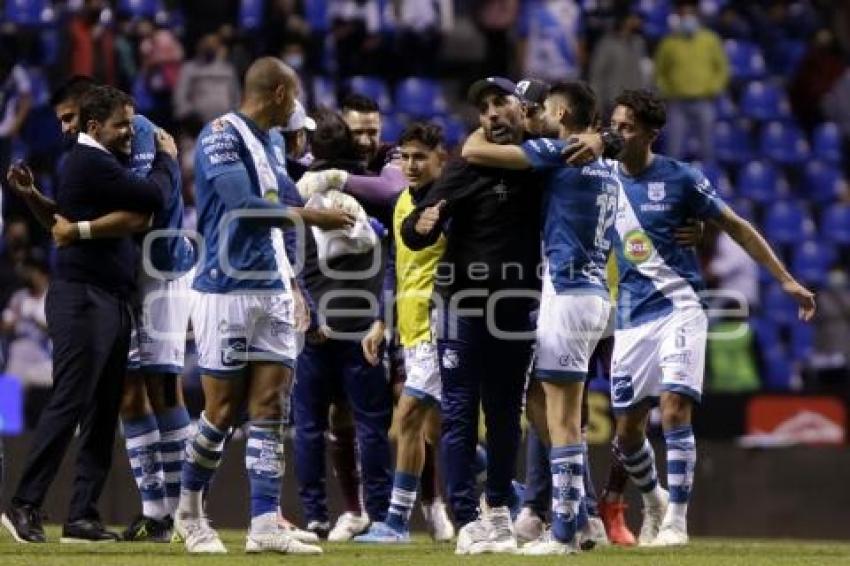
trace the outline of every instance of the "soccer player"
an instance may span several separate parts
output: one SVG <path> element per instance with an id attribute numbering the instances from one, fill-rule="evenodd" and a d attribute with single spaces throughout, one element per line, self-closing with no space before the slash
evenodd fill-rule
<path id="1" fill-rule="evenodd" d="M 473 134 L 464 147 L 463 156 L 475 164 L 544 172 L 543 232 L 544 262 L 543 290 L 536 332 L 536 361 L 533 374 L 538 381 L 529 385 L 527 402 L 529 414 L 541 436 L 550 447 L 550 465 L 552 477 L 552 531 L 525 545 L 520 552 L 531 555 L 577 553 L 577 521 L 584 492 L 584 472 L 586 449 L 581 433 L 581 406 L 590 357 L 608 324 L 610 306 L 605 275 L 606 262 L 612 247 L 614 217 L 620 188 L 614 172 L 599 158 L 581 167 L 567 167 L 563 154 L 571 135 L 590 133 L 597 120 L 596 97 L 588 85 L 578 82 L 553 84 L 544 102 L 544 134 L 556 133 L 559 139 L 542 138 L 528 141 L 520 147 L 513 145 L 501 146 L 486 142 L 480 132 Z"/>
<path id="2" fill-rule="evenodd" d="M 226 433 L 246 405 L 250 422 L 245 458 L 251 493 L 251 523 L 246 542 L 246 552 L 321 553 L 321 548 L 296 541 L 277 520 L 283 468 L 282 426 L 285 420 L 283 397 L 290 386 L 295 355 L 293 304 L 289 282 L 282 276 L 271 230 L 298 221 L 325 229 L 348 228 L 354 221 L 348 213 L 286 207 L 278 202 L 280 184 L 286 182 L 285 160 L 275 128 L 287 124 L 300 86 L 295 72 L 274 57 L 256 59 L 246 72 L 243 101 L 238 111 L 214 120 L 203 128 L 196 147 L 195 162 L 198 227 L 206 246 L 192 287 L 199 292 L 192 316 L 197 341 L 205 403 L 196 434 L 188 444 L 181 479 L 181 493 L 174 526 L 190 553 L 225 553 L 225 547 L 203 514 L 202 495 L 220 462 Z"/>
<path id="3" fill-rule="evenodd" d="M 784 291 L 799 304 L 799 318 L 808 322 L 815 314 L 815 296 L 794 279 L 761 235 L 748 223 L 723 203 L 703 175 L 691 166 L 651 151 L 666 120 L 665 104 L 650 91 L 624 91 L 616 100 L 611 123 L 625 140 L 617 172 L 623 187 L 616 219 L 619 291 L 610 395 L 616 416 L 616 447 L 629 474 L 642 493 L 645 512 L 638 544 L 657 546 L 679 545 L 688 543 L 686 518 L 697 455 L 691 420 L 694 404 L 701 400 L 708 321 L 698 294 L 704 288 L 695 251 L 677 244 L 672 230 L 690 216 L 707 220 L 729 234 L 756 261 L 778 279 Z M 656 475 L 655 455 L 645 433 L 651 402 L 659 396 L 667 455 L 667 491 L 661 488 Z"/>
<path id="4" fill-rule="evenodd" d="M 398 425 L 396 466 L 389 510 L 385 521 L 373 523 L 368 532 L 355 538 L 356 542 L 393 543 L 410 541 L 409 519 L 416 498 L 427 450 L 435 444 L 436 438 L 430 437 L 426 446 L 425 435 L 439 429 L 439 405 L 441 397 L 441 385 L 436 345 L 431 329 L 430 305 L 437 265 L 445 249 L 445 238 L 440 236 L 434 244 L 415 251 L 406 246 L 400 236 L 402 222 L 440 174 L 446 155 L 439 127 L 422 123 L 412 123 L 404 132 L 399 141 L 402 169 L 409 182 L 409 188 L 401 194 L 394 208 L 392 230 L 394 247 L 387 276 L 395 279 L 397 320 L 397 330 L 403 350 L 406 381 L 396 408 L 395 418 Z M 453 530 L 441 501 L 432 504 L 430 515 L 440 514 L 440 530 L 434 532 L 435 539 L 445 541 L 453 538 Z M 377 362 L 377 351 L 365 351 L 366 356 Z"/>

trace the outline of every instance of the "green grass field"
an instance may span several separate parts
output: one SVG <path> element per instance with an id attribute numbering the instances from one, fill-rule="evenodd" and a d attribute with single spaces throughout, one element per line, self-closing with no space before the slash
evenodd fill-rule
<path id="1" fill-rule="evenodd" d="M 236 531 L 222 531 L 224 541 L 231 553 L 225 556 L 199 557 L 185 555 L 182 545 L 146 544 L 62 545 L 55 543 L 43 545 L 18 545 L 5 533 L 0 536 L 0 566 L 108 566 L 209 564 L 257 566 L 279 564 L 392 566 L 397 565 L 432 565 L 467 564 L 471 565 L 562 564 L 566 561 L 572 564 L 623 565 L 633 564 L 707 566 L 740 564 L 748 566 L 805 564 L 809 565 L 850 564 L 850 543 L 711 539 L 700 539 L 683 549 L 665 549 L 661 550 L 604 548 L 569 557 L 528 557 L 497 555 L 458 557 L 453 554 L 454 545 L 435 545 L 424 537 L 409 545 L 375 547 L 350 544 L 324 544 L 325 554 L 319 557 L 298 557 L 274 555 L 246 555 L 243 550 L 244 534 Z M 48 528 L 48 537 L 58 541 L 58 528 Z"/>

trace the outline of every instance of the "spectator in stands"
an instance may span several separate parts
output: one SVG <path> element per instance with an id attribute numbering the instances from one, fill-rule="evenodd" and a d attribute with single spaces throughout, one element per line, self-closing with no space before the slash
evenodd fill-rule
<path id="1" fill-rule="evenodd" d="M 788 86 L 788 92 L 793 113 L 803 127 L 810 130 L 823 120 L 822 101 L 839 80 L 846 67 L 845 61 L 834 34 L 827 28 L 823 28 L 814 34 L 809 46 Z"/>
<path id="2" fill-rule="evenodd" d="M 712 256 L 708 263 L 705 273 L 707 282 L 711 288 L 722 293 L 714 303 L 717 308 L 733 306 L 737 309 L 738 305 L 748 308 L 749 313 L 758 309 L 759 303 L 758 266 L 742 248 L 726 232 L 721 232 L 715 236 Z"/>
<path id="3" fill-rule="evenodd" d="M 115 37 L 113 31 L 101 21 L 101 16 L 107 8 L 106 0 L 85 0 L 82 9 L 70 20 L 68 29 L 70 49 L 67 51 L 70 56 L 69 75 L 79 75 L 91 77 L 101 84 L 115 85 L 118 78 L 115 57 Z"/>
<path id="4" fill-rule="evenodd" d="M 0 170 L 5 171 L 10 163 L 12 145 L 12 141 L 20 132 L 26 120 L 32 106 L 31 83 L 26 71 L 21 65 L 16 63 L 10 54 L 5 51 L 0 51 Z"/>
<path id="5" fill-rule="evenodd" d="M 31 251 L 31 241 L 29 227 L 26 221 L 20 218 L 14 218 L 6 222 L 2 241 L 0 241 L 0 305 L 6 305 L 13 294 L 24 286 L 25 282 L 21 275 L 21 268 Z M 11 193 L 7 192 L 5 196 L 9 199 Z"/>
<path id="6" fill-rule="evenodd" d="M 442 40 L 442 34 L 453 27 L 453 0 L 395 0 L 394 5 L 394 14 L 397 30 L 397 46 L 396 53 L 401 54 L 404 58 L 400 67 L 403 75 L 427 76 L 432 77 L 438 73 L 438 62 Z"/>
<path id="7" fill-rule="evenodd" d="M 226 50 L 217 34 L 207 34 L 198 42 L 194 58 L 186 62 L 182 67 L 173 98 L 175 118 L 182 121 L 191 118 L 202 123 L 206 123 L 235 108 L 240 100 L 239 81 L 234 66 L 226 59 Z"/>
<path id="8" fill-rule="evenodd" d="M 309 43 L 311 30 L 309 25 L 304 16 L 304 0 L 271 0 L 266 3 L 266 8 L 264 16 L 264 24 L 262 28 L 262 49 L 265 54 L 276 56 L 280 56 L 284 47 L 290 44 L 297 44 L 305 46 Z M 304 66 L 303 61 L 298 65 L 294 65 L 284 59 L 289 66 L 300 72 Z"/>
<path id="9" fill-rule="evenodd" d="M 722 39 L 748 40 L 752 39 L 753 31 L 749 23 L 743 16 L 734 4 L 727 4 L 721 10 L 717 18 L 712 27 Z"/>
<path id="10" fill-rule="evenodd" d="M 668 100 L 667 153 L 676 158 L 683 158 L 688 132 L 697 132 L 701 144 L 697 158 L 705 162 L 714 162 L 713 136 L 716 98 L 726 90 L 729 77 L 728 60 L 718 35 L 701 24 L 695 0 L 683 0 L 678 3 L 675 13 L 670 17 L 671 33 L 664 37 L 658 47 L 655 57 L 655 68 L 657 84 L 662 95 Z"/>
<path id="11" fill-rule="evenodd" d="M 590 82 L 600 101 L 603 116 L 610 116 L 614 98 L 624 90 L 645 88 L 647 81 L 647 66 L 651 64 L 647 57 L 646 43 L 641 34 L 642 20 L 638 14 L 628 11 L 618 13 L 614 29 L 605 34 L 593 50 L 590 66 Z"/>
<path id="12" fill-rule="evenodd" d="M 345 77 L 357 75 L 378 75 L 383 63 L 380 55 L 382 42 L 381 37 L 382 20 L 379 0 L 328 0 L 328 14 L 331 24 L 331 31 L 334 42 L 339 75 Z"/>
<path id="13" fill-rule="evenodd" d="M 840 77 L 822 99 L 821 108 L 826 119 L 837 123 L 843 139 L 843 162 L 846 174 L 850 177 L 850 66 L 843 71 Z"/>
<path id="14" fill-rule="evenodd" d="M 139 25 L 139 55 L 140 69 L 153 102 L 153 108 L 148 111 L 148 117 L 167 131 L 171 131 L 173 126 L 172 97 L 176 87 L 184 54 L 183 47 L 170 29 L 162 26 L 156 26 L 150 21 L 142 20 Z"/>
<path id="15" fill-rule="evenodd" d="M 29 257 L 22 263 L 22 273 L 27 287 L 14 293 L 3 311 L 0 329 L 9 339 L 7 362 L 5 371 L 20 378 L 26 384 L 41 386 L 49 386 L 52 382 L 52 363 L 45 311 L 45 299 L 49 280 L 47 262 L 42 258 Z"/>
<path id="16" fill-rule="evenodd" d="M 473 16 L 476 26 L 485 38 L 485 57 L 482 76 L 503 76 L 508 75 L 508 68 L 511 57 L 509 34 L 516 20 L 520 4 L 518 0 L 476 0 L 473 10 Z"/>
<path id="17" fill-rule="evenodd" d="M 850 334 L 850 281 L 846 267 L 837 266 L 830 273 L 827 285 L 818 291 L 818 300 L 822 308 L 814 320 L 814 344 L 813 353 L 809 362 L 809 368 L 820 383 L 841 382 L 845 388 L 850 386 L 850 342 L 847 338 Z"/>
<path id="18" fill-rule="evenodd" d="M 583 24 L 582 9 L 575 0 L 529 0 L 522 4 L 518 25 L 517 59 L 520 64 L 523 76 L 537 78 L 551 83 L 576 78 L 581 74 L 586 58 L 583 36 Z"/>

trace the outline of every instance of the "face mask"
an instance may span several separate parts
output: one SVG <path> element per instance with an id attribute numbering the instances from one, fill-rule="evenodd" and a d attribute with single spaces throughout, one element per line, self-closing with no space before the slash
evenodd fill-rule
<path id="1" fill-rule="evenodd" d="M 290 67 L 295 70 L 299 70 L 303 67 L 304 63 L 304 58 L 303 54 L 298 53 L 294 53 L 288 55 L 284 57 L 284 62 Z"/>
<path id="2" fill-rule="evenodd" d="M 687 15 L 681 19 L 681 31 L 686 35 L 692 35 L 698 30 L 700 25 L 699 20 L 696 16 L 692 15 Z"/>

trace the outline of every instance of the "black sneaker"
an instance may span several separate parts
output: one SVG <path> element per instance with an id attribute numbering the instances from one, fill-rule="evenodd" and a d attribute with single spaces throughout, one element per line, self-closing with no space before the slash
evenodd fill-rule
<path id="1" fill-rule="evenodd" d="M 62 535 L 60 539 L 60 543 L 93 543 L 116 542 L 120 540 L 119 534 L 106 530 L 100 520 L 80 519 L 73 522 L 63 525 Z"/>
<path id="2" fill-rule="evenodd" d="M 2 515 L 2 524 L 9 532 L 16 541 L 20 543 L 45 543 L 46 539 L 42 524 L 43 516 L 40 509 L 31 505 L 19 505 L 11 504 Z"/>
<path id="3" fill-rule="evenodd" d="M 159 520 L 139 515 L 122 534 L 122 540 L 130 542 L 152 542 L 165 543 L 170 542 L 171 536 L 171 521 L 167 518 Z"/>

